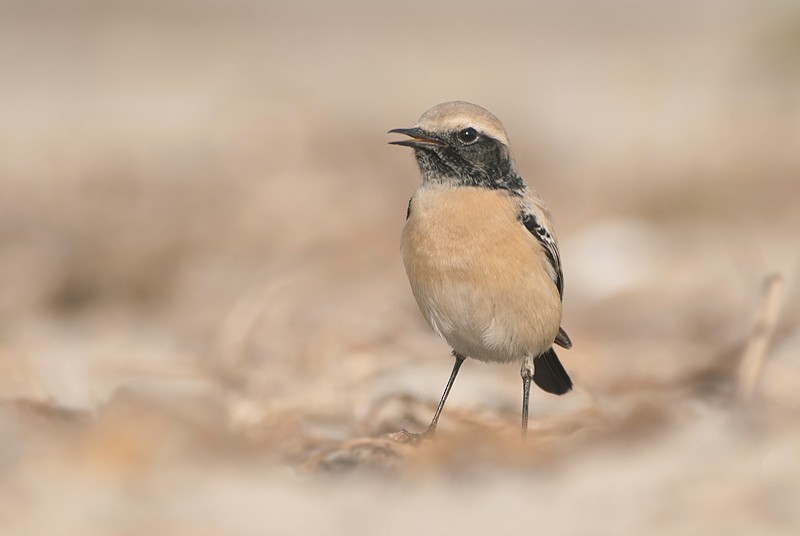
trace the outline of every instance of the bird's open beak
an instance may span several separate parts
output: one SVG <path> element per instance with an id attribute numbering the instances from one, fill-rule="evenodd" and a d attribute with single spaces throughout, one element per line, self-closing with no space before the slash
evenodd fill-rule
<path id="1" fill-rule="evenodd" d="M 418 127 L 414 127 L 410 128 L 399 128 L 388 131 L 388 133 L 395 133 L 409 136 L 411 139 L 405 140 L 401 140 L 389 142 L 390 144 L 422 149 L 446 145 L 442 142 L 433 138 Z"/>

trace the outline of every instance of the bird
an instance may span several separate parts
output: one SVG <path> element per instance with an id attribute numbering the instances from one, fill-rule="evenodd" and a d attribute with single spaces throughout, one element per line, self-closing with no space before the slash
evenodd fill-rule
<path id="1" fill-rule="evenodd" d="M 468 358 L 495 363 L 519 363 L 523 387 L 521 433 L 527 435 L 531 381 L 548 393 L 563 395 L 572 389 L 572 381 L 555 352 L 554 344 L 569 350 L 573 343 L 561 325 L 564 284 L 559 249 L 550 213 L 540 195 L 527 184 L 517 170 L 505 129 L 499 119 L 483 107 L 465 101 L 450 101 L 427 110 L 412 127 L 391 129 L 389 133 L 408 137 L 388 143 L 412 148 L 423 180 L 410 199 L 401 236 L 401 257 L 417 304 L 429 326 L 450 345 L 455 362 L 432 421 L 423 436 L 433 436 L 449 394 L 464 361 Z"/>

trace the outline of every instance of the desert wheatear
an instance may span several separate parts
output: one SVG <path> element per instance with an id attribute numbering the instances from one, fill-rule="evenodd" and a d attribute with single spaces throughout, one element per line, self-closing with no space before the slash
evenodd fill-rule
<path id="1" fill-rule="evenodd" d="M 466 356 L 486 362 L 520 362 L 523 384 L 522 431 L 527 431 L 530 384 L 532 380 L 546 392 L 561 395 L 571 390 L 572 383 L 553 349 L 553 343 L 569 349 L 572 342 L 561 327 L 563 284 L 560 256 L 549 213 L 541 198 L 528 186 L 516 170 L 505 129 L 495 116 L 478 105 L 457 101 L 440 104 L 424 113 L 414 127 L 389 130 L 410 138 L 390 143 L 413 148 L 422 176 L 422 183 L 410 200 L 401 240 L 402 257 L 416 302 L 430 326 L 451 345 L 456 362 L 428 431 L 433 434 L 453 383 Z"/>

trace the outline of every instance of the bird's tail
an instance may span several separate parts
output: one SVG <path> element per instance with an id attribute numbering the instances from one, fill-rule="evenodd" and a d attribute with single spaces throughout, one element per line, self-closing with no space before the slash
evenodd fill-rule
<path id="1" fill-rule="evenodd" d="M 533 379 L 537 386 L 547 392 L 558 395 L 563 395 L 572 389 L 572 382 L 569 376 L 559 360 L 554 350 L 551 348 L 534 359 L 534 372 Z"/>

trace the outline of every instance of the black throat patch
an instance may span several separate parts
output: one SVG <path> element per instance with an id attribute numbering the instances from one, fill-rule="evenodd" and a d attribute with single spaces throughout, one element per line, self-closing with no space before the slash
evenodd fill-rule
<path id="1" fill-rule="evenodd" d="M 415 156 L 425 181 L 438 183 L 506 190 L 517 196 L 524 195 L 525 183 L 515 170 L 506 146 L 500 142 L 491 138 L 485 137 L 468 146 L 447 145 L 415 149 Z"/>

